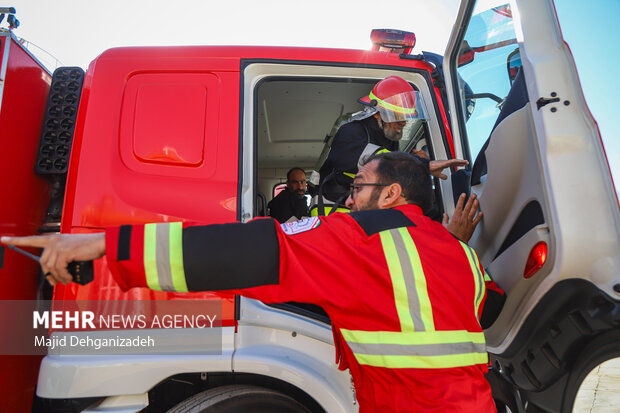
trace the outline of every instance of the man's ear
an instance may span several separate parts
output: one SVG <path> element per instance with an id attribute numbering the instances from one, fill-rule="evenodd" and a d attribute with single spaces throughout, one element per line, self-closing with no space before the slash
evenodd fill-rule
<path id="1" fill-rule="evenodd" d="M 374 113 L 373 116 L 377 121 L 380 127 L 382 127 L 382 121 L 379 113 L 377 112 L 378 113 Z"/>
<path id="2" fill-rule="evenodd" d="M 402 193 L 403 193 L 401 185 L 397 183 L 393 183 L 383 189 L 381 196 L 379 200 L 380 206 L 387 208 L 398 205 L 403 201 Z"/>

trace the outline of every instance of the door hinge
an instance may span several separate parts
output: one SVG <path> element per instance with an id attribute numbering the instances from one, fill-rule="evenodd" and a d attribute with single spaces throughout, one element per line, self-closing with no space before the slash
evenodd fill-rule
<path id="1" fill-rule="evenodd" d="M 552 92 L 550 98 L 546 98 L 542 97 L 540 98 L 536 101 L 537 109 L 538 110 L 544 106 L 550 103 L 560 102 L 560 98 L 558 97 L 556 92 Z"/>

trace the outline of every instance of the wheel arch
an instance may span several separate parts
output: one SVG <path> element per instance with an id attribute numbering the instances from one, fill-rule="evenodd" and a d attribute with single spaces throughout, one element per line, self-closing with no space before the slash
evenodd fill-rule
<path id="1" fill-rule="evenodd" d="M 513 341 L 502 354 L 491 354 L 493 370 L 499 373 L 496 377 L 502 379 L 518 390 L 521 399 L 539 407 L 542 411 L 557 412 L 563 411 L 568 404 L 572 405 L 575 396 L 581 382 L 590 370 L 589 366 L 593 363 L 599 363 L 618 355 L 617 344 L 620 339 L 620 300 L 610 296 L 591 282 L 581 279 L 567 279 L 555 285 L 536 306 Z"/>
<path id="2" fill-rule="evenodd" d="M 267 375 L 237 372 L 209 372 L 205 373 L 187 373 L 171 376 L 159 383 L 149 391 L 149 405 L 153 406 L 170 408 L 181 402 L 206 390 L 210 390 L 222 387 L 239 386 L 252 386 L 277 391 L 293 398 L 305 406 L 313 413 L 324 413 L 329 410 L 324 409 L 312 396 L 302 389 L 279 378 Z M 176 396 L 171 399 L 170 395 Z"/>

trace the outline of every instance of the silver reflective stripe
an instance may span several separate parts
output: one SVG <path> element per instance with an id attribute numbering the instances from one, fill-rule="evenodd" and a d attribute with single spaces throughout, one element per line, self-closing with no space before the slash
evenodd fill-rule
<path id="1" fill-rule="evenodd" d="M 461 243 L 466 247 L 469 252 L 471 259 L 470 257 L 472 263 L 472 267 L 475 267 L 475 271 L 474 276 L 478 281 L 479 288 L 478 289 L 478 294 L 475 303 L 480 303 L 483 295 L 485 291 L 485 287 L 484 276 L 481 272 L 476 258 L 476 254 L 474 250 L 468 245 L 464 243 Z"/>
<path id="2" fill-rule="evenodd" d="M 474 343 L 470 342 L 452 343 L 428 344 L 367 344 L 352 342 L 347 342 L 354 354 L 379 355 L 428 356 L 436 356 L 455 355 L 475 353 L 486 353 L 486 347 L 485 343 Z"/>
<path id="3" fill-rule="evenodd" d="M 393 238 L 395 246 L 403 273 L 403 277 L 405 282 L 410 314 L 414 324 L 415 331 L 426 331 L 426 327 L 421 317 L 421 308 L 418 294 L 416 287 L 414 272 L 410 257 L 406 249 L 404 240 L 397 228 L 389 231 Z"/>
<path id="4" fill-rule="evenodd" d="M 380 146 L 368 143 L 364 149 L 358 160 L 357 166 L 358 170 L 362 167 L 362 165 L 367 158 L 372 155 L 378 150 L 382 147 Z"/>
<path id="5" fill-rule="evenodd" d="M 156 258 L 158 279 L 160 288 L 164 291 L 175 291 L 172 279 L 170 264 L 170 239 L 169 235 L 170 229 L 170 224 L 166 223 L 157 224 L 156 229 Z"/>

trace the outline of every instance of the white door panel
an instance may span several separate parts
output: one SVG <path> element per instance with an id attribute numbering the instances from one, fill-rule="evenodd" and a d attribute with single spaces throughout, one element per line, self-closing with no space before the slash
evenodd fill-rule
<path id="1" fill-rule="evenodd" d="M 463 1 L 445 56 L 444 65 L 456 149 L 472 161 L 482 153 L 486 159 L 486 173 L 471 189 L 479 195 L 484 218 L 471 241 L 491 275 L 509 294 L 503 313 L 493 327 L 486 331 L 491 352 L 506 350 L 533 308 L 550 289 L 561 280 L 582 278 L 591 282 L 611 297 L 620 298 L 618 272 L 620 249 L 620 216 L 614 190 L 596 125 L 586 106 L 570 51 L 561 36 L 552 1 L 500 1 L 478 1 L 496 8 L 485 13 L 470 1 Z M 506 100 L 512 81 L 510 77 L 511 57 L 517 47 L 521 74 L 524 78 L 528 104 L 518 109 L 510 109 L 510 101 Z M 531 279 L 524 279 L 523 272 L 530 250 L 540 240 L 548 244 L 547 262 Z M 544 222 L 530 221 L 527 226 L 518 220 L 530 202 L 538 202 Z M 472 101 L 476 104 L 472 114 L 466 114 L 463 108 Z M 509 113 L 497 126 L 493 122 L 501 113 Z M 481 145 L 488 138 L 488 146 Z"/>

